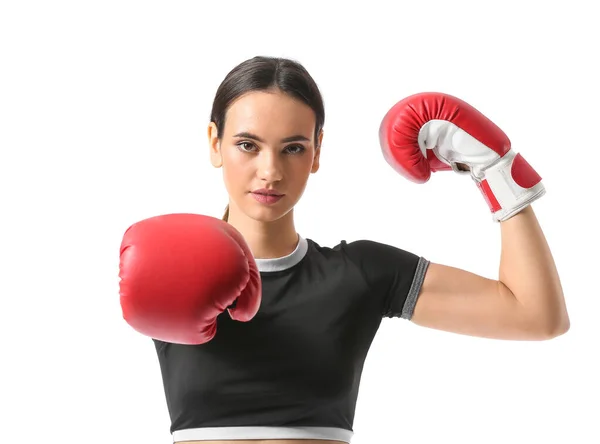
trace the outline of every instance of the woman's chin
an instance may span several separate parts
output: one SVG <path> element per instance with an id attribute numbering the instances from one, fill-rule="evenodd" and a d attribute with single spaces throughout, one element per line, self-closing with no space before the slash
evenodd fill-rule
<path id="1" fill-rule="evenodd" d="M 287 215 L 292 209 L 285 205 L 280 205 L 281 201 L 271 205 L 263 205 L 255 203 L 244 208 L 244 212 L 247 216 L 256 221 L 268 223 L 278 220 Z"/>

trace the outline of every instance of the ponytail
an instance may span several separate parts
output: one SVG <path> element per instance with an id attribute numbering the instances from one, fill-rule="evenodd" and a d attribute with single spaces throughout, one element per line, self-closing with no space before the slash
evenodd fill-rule
<path id="1" fill-rule="evenodd" d="M 226 222 L 228 221 L 229 215 L 229 205 L 227 205 L 225 209 L 224 216 L 223 214 L 222 220 Z"/>

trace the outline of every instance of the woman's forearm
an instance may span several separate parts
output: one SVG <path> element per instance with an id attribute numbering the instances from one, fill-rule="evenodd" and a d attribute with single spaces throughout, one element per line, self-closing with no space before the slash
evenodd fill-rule
<path id="1" fill-rule="evenodd" d="M 508 220 L 501 223 L 501 237 L 502 246 L 499 275 L 499 279 L 514 295 L 533 322 L 538 323 L 541 329 L 549 335 L 553 336 L 566 332 L 569 328 L 569 319 L 560 280 L 553 257 L 542 230 L 532 207 L 528 207 Z"/>

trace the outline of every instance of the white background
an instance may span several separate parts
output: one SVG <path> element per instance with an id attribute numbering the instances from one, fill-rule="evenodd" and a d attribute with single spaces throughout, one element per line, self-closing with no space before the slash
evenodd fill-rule
<path id="1" fill-rule="evenodd" d="M 296 213 L 298 232 L 325 245 L 362 238 L 387 242 L 436 261 L 497 278 L 500 235 L 479 192 L 467 176 L 437 175 L 424 185 L 413 185 L 399 176 L 382 160 L 377 137 L 378 123 L 390 106 L 405 96 L 422 91 L 443 91 L 467 100 L 503 128 L 514 145 L 544 178 L 548 194 L 534 205 L 559 268 L 571 318 L 571 331 L 556 340 L 535 343 L 484 340 L 424 329 L 399 319 L 385 320 L 367 358 L 356 414 L 354 443 L 600 443 L 597 425 L 600 393 L 598 355 L 600 296 L 598 289 L 598 223 L 591 213 L 598 210 L 598 46 L 600 35 L 591 2 L 438 2 L 333 2 L 71 1 L 33 2 L 13 0 L 0 5 L 0 163 L 1 353 L 0 442 L 127 443 L 168 443 L 170 426 L 153 342 L 135 333 L 121 318 L 117 281 L 119 244 L 126 227 L 142 218 L 170 212 L 195 212 L 220 216 L 227 200 L 220 173 L 209 165 L 206 131 L 212 98 L 220 81 L 233 66 L 254 55 L 287 56 L 304 63 L 322 89 L 327 111 L 321 171 L 312 177 Z"/>

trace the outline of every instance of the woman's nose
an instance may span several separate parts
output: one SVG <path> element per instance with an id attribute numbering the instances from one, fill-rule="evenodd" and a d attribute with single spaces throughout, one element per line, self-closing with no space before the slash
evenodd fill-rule
<path id="1" fill-rule="evenodd" d="M 274 181 L 278 181 L 282 179 L 282 173 L 281 162 L 276 153 L 270 152 L 266 150 L 260 153 L 258 161 L 258 175 L 260 179 L 271 182 Z"/>

